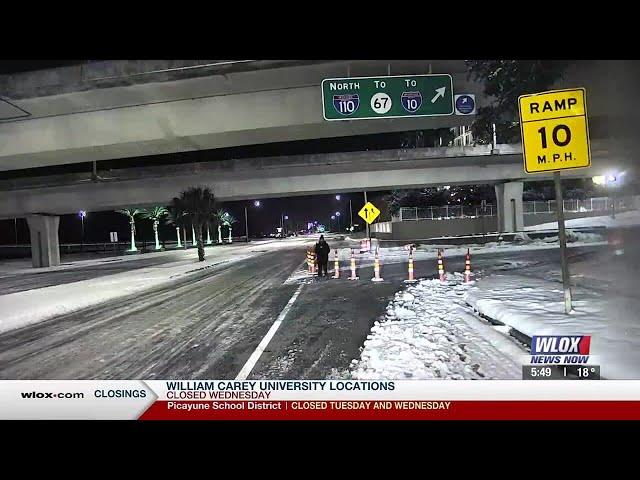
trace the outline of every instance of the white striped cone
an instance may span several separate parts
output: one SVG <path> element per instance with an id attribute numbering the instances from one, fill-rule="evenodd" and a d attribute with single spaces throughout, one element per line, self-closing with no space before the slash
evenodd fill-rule
<path id="1" fill-rule="evenodd" d="M 442 253 L 440 249 L 438 251 L 438 269 L 439 277 L 440 281 L 445 281 L 445 275 L 443 259 Z"/>
<path id="2" fill-rule="evenodd" d="M 465 270 L 464 274 L 465 278 L 465 283 L 466 283 L 470 282 L 471 270 L 470 252 L 468 248 L 468 251 L 465 258 Z"/>
<path id="3" fill-rule="evenodd" d="M 336 250 L 335 249 L 334 266 L 334 274 L 333 278 L 338 279 L 340 276 L 340 272 L 338 255 L 338 251 Z"/>
<path id="4" fill-rule="evenodd" d="M 358 280 L 359 278 L 356 274 L 356 262 L 353 250 L 351 252 L 351 275 L 348 280 Z"/>
<path id="5" fill-rule="evenodd" d="M 383 279 L 380 275 L 380 264 L 378 250 L 377 248 L 374 263 L 374 276 L 371 280 L 377 282 L 383 281 Z"/>
<path id="6" fill-rule="evenodd" d="M 412 254 L 412 250 L 410 250 L 409 257 L 408 274 L 409 278 L 408 279 L 409 281 L 413 281 L 414 279 L 414 267 Z"/>

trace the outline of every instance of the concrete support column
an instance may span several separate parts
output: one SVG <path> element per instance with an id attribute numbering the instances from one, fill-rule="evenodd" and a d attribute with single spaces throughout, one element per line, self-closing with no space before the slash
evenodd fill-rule
<path id="1" fill-rule="evenodd" d="M 498 231 L 502 233 L 509 232 L 522 231 L 524 228 L 523 203 L 523 182 L 510 182 L 501 184 L 495 185 L 495 189 L 497 204 Z"/>
<path id="2" fill-rule="evenodd" d="M 27 220 L 30 233 L 32 260 L 32 264 L 34 268 L 54 266 L 60 265 L 60 255 L 58 234 L 59 224 L 59 216 L 55 216 L 36 214 L 27 216 Z"/>

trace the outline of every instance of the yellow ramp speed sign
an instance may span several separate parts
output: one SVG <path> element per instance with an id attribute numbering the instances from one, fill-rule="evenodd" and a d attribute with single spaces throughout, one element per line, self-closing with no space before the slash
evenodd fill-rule
<path id="1" fill-rule="evenodd" d="M 364 206 L 357 214 L 362 218 L 370 225 L 380 214 L 380 210 L 375 207 L 371 202 L 367 202 Z"/>
<path id="2" fill-rule="evenodd" d="M 519 96 L 519 108 L 525 172 L 534 173 L 589 167 L 591 163 L 586 102 L 586 92 L 584 88 L 558 90 L 529 95 Z"/>

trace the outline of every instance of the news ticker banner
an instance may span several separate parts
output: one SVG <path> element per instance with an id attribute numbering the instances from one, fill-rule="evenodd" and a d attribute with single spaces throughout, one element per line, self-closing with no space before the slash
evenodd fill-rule
<path id="1" fill-rule="evenodd" d="M 36 381 L 0 380 L 0 419 L 54 419 L 111 420 L 115 419 L 172 420 L 376 420 L 575 419 L 640 419 L 640 380 L 613 380 L 594 382 L 580 382 L 561 380 L 535 382 L 518 380 L 419 380 L 381 381 L 329 380 L 323 381 L 299 380 L 168 380 L 130 381 L 50 380 Z"/>

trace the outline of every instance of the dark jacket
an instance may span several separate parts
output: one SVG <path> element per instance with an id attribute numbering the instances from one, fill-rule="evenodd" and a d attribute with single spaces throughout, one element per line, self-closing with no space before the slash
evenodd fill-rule
<path id="1" fill-rule="evenodd" d="M 315 248 L 315 252 L 319 260 L 327 260 L 329 256 L 330 251 L 330 247 L 326 241 L 324 241 L 316 243 Z"/>

